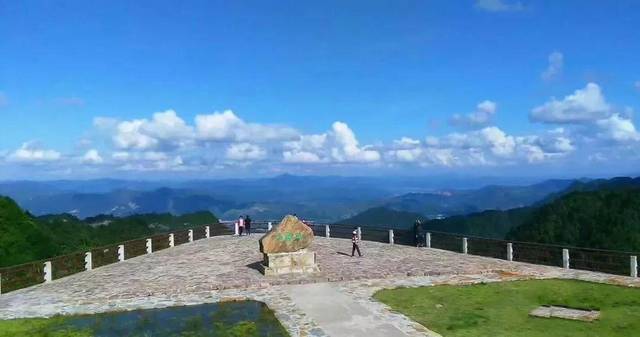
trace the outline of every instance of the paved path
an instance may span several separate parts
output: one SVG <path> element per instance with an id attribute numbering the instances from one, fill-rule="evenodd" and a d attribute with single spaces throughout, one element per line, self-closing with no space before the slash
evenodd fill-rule
<path id="1" fill-rule="evenodd" d="M 331 336 L 352 337 L 406 337 L 406 334 L 387 321 L 385 316 L 376 314 L 343 292 L 339 291 L 335 284 L 327 283 L 318 283 L 320 284 L 294 286 L 288 287 L 287 292 L 295 304 L 308 315 L 327 333 Z"/>
<path id="2" fill-rule="evenodd" d="M 349 298 L 378 317 L 384 316 L 386 321 L 398 330 L 411 337 L 436 335 L 427 329 L 371 299 L 371 295 L 379 289 L 399 287 L 431 286 L 437 284 L 464 284 L 534 278 L 572 278 L 640 287 L 640 279 L 511 262 L 432 249 L 411 247 L 364 241 L 362 247 L 365 258 L 353 258 L 344 254 L 351 248 L 350 240 L 317 238 L 310 249 L 316 251 L 321 272 L 314 275 L 279 277 L 265 277 L 256 269 L 262 258 L 258 250 L 258 236 L 243 237 L 222 236 L 197 241 L 78 274 L 22 290 L 0 295 L 0 319 L 28 317 L 47 317 L 59 314 L 82 314 L 208 303 L 231 300 L 250 299 L 261 301 L 269 306 L 293 337 L 330 337 L 329 330 L 337 328 L 324 316 L 318 316 L 300 300 L 299 285 L 304 284 L 321 289 L 328 286 L 338 292 L 337 298 Z M 341 301 L 341 310 L 360 312 L 357 306 L 347 301 Z M 346 336 L 333 333 L 334 337 Z"/>

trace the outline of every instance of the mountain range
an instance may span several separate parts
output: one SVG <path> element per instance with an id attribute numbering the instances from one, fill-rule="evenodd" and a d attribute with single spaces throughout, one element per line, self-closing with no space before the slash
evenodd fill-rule
<path id="1" fill-rule="evenodd" d="M 531 185 L 506 185 L 515 181 L 492 178 L 472 179 L 433 177 L 429 178 L 411 177 L 359 177 L 282 175 L 270 178 L 185 181 L 134 181 L 107 179 L 79 181 L 66 180 L 56 181 L 10 181 L 0 182 L 0 195 L 6 195 L 16 200 L 21 207 L 36 215 L 67 213 L 82 218 L 105 214 L 123 216 L 140 213 L 165 212 L 173 214 L 181 214 L 203 210 L 213 212 L 223 219 L 231 219 L 249 213 L 254 219 L 279 218 L 291 212 L 308 219 L 330 222 L 348 218 L 373 207 L 384 207 L 396 210 L 417 213 L 430 217 L 441 215 L 448 216 L 489 209 L 505 209 L 533 203 L 552 193 L 557 193 L 571 184 L 572 180 L 553 180 Z M 500 183 L 506 184 L 481 187 L 483 183 Z"/>

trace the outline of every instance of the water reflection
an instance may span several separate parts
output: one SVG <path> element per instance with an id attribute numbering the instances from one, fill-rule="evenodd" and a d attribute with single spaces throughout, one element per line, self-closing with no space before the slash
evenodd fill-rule
<path id="1" fill-rule="evenodd" d="M 186 306 L 91 315 L 73 317 L 65 320 L 60 329 L 77 331 L 90 336 L 101 337 L 121 337 L 125 336 L 144 337 L 254 337 L 289 337 L 286 331 L 264 303 L 253 301 L 238 301 L 190 306 Z"/>

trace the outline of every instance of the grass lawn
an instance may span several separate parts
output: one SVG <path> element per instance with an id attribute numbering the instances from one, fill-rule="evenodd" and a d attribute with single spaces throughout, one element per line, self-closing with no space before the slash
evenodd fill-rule
<path id="1" fill-rule="evenodd" d="M 640 289 L 629 288 L 570 280 L 532 280 L 472 285 L 468 286 L 439 286 L 415 288 L 404 288 L 378 291 L 373 297 L 445 337 L 540 337 L 621 337 L 640 336 Z M 542 305 L 554 305 L 585 309 L 597 309 L 601 311 L 601 319 L 591 323 L 555 319 L 535 318 L 528 315 L 531 310 Z"/>

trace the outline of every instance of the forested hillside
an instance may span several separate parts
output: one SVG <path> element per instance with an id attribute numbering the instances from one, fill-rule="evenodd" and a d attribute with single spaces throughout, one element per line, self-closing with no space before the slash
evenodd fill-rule
<path id="1" fill-rule="evenodd" d="M 573 192 L 551 203 L 538 208 L 527 222 L 520 226 L 515 228 L 508 234 L 506 238 L 522 241 L 529 241 L 616 250 L 640 251 L 640 189 L 622 188 L 624 189 L 608 189 L 585 192 Z"/>
<path id="2" fill-rule="evenodd" d="M 50 232 L 29 215 L 24 213 L 12 199 L 4 197 L 0 197 L 0 267 L 11 265 L 38 259 L 55 254 L 56 248 L 52 243 Z"/>
<path id="3" fill-rule="evenodd" d="M 431 220 L 424 224 L 425 230 L 438 231 L 518 241 L 522 241 L 616 250 L 640 251 L 640 189 L 627 186 L 607 185 L 596 191 L 574 191 L 541 206 L 518 208 L 505 211 L 488 211 L 461 216 L 456 216 L 441 220 Z"/>
<path id="4" fill-rule="evenodd" d="M 39 217 L 34 217 L 20 209 L 14 201 L 5 197 L 0 197 L 0 267 L 13 265 L 104 245 L 111 244 L 173 230 L 207 224 L 216 224 L 211 230 L 215 232 L 226 231 L 225 227 L 218 224 L 218 220 L 211 212 L 199 212 L 176 216 L 169 214 L 143 214 L 120 218 L 112 216 L 100 216 L 81 220 L 69 214 L 51 215 Z"/>

